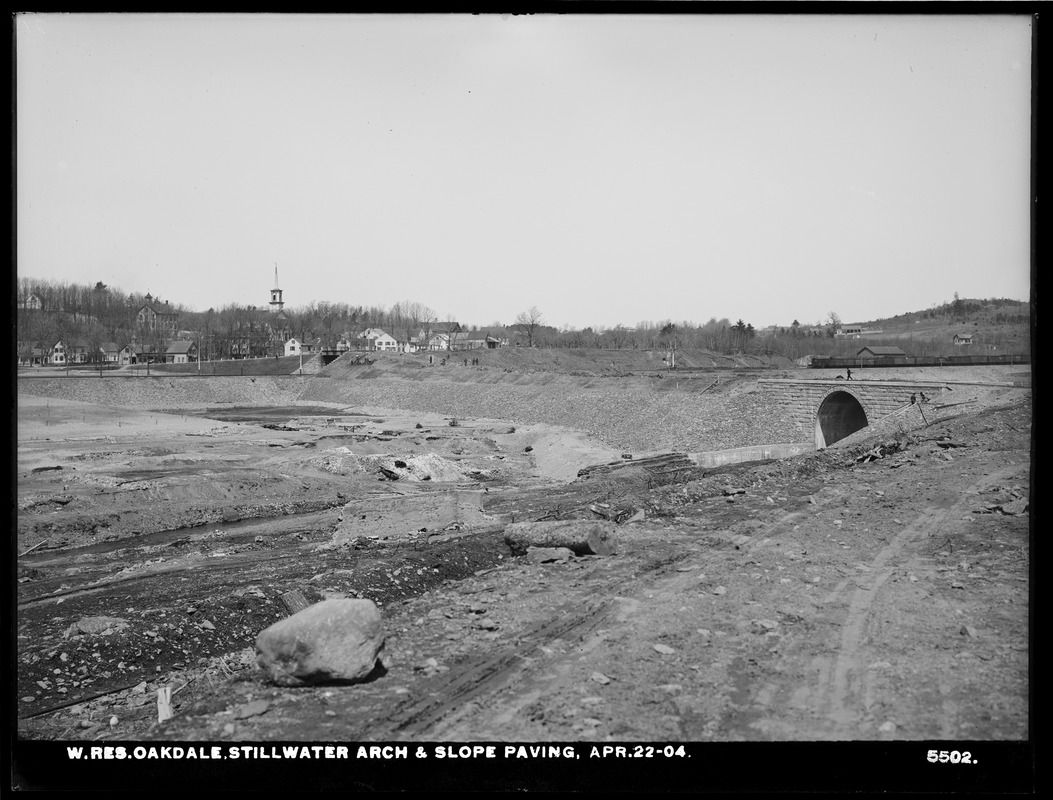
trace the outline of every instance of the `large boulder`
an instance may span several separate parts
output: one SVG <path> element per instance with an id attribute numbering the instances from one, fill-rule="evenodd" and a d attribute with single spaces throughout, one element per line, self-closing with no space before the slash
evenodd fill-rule
<path id="1" fill-rule="evenodd" d="M 331 599 L 313 605 L 272 625 L 260 633 L 256 642 L 257 662 L 270 681 L 282 686 L 297 686 L 330 682 L 356 682 L 364 680 L 373 670 L 385 640 L 379 608 L 369 599 Z"/>

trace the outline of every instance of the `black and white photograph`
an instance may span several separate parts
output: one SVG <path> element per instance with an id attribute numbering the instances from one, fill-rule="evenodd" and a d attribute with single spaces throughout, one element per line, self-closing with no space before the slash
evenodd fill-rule
<path id="1" fill-rule="evenodd" d="M 693 3 L 602 10 L 571 2 L 564 13 L 13 13 L 13 372 L 8 683 L 12 789 L 266 788 L 464 791 L 1031 790 L 1034 251 L 1037 16 L 1012 4 L 982 5 L 983 13 L 888 13 L 869 3 L 857 13 L 765 13 L 763 3 L 712 13 Z"/>

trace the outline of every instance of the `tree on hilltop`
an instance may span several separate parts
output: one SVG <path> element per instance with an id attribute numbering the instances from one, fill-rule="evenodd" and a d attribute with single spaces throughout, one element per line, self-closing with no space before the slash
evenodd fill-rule
<path id="1" fill-rule="evenodd" d="M 535 333 L 539 327 L 543 324 L 543 316 L 539 309 L 535 306 L 531 306 L 528 310 L 520 313 L 517 317 L 515 323 L 528 337 L 528 347 L 532 347 Z"/>

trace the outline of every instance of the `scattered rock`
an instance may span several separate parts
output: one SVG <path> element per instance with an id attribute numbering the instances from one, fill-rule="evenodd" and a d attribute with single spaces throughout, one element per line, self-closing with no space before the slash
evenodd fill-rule
<path id="1" fill-rule="evenodd" d="M 966 636 L 972 638 L 978 637 L 978 632 L 976 628 L 966 625 L 962 625 L 959 631 L 960 635 Z"/>
<path id="2" fill-rule="evenodd" d="M 897 727 L 895 723 L 891 721 L 885 721 L 879 728 L 879 732 L 887 734 L 896 732 Z"/>
<path id="3" fill-rule="evenodd" d="M 527 550 L 527 560 L 531 563 L 536 563 L 536 564 L 566 561 L 575 556 L 573 550 L 566 547 L 529 547 Z"/>
<path id="4" fill-rule="evenodd" d="M 269 701 L 263 699 L 250 702 L 236 709 L 233 715 L 235 719 L 244 719 L 264 714 L 269 710 L 270 706 Z"/>
<path id="5" fill-rule="evenodd" d="M 712 594 L 717 595 L 724 595 L 726 592 L 726 588 L 723 586 L 717 586 L 712 589 Z"/>
<path id="6" fill-rule="evenodd" d="M 127 620 L 123 618 L 103 616 L 94 616 L 80 619 L 67 630 L 67 637 L 80 633 L 87 634 L 112 633 L 126 628 L 130 625 Z"/>
<path id="7" fill-rule="evenodd" d="M 207 619 L 203 619 L 198 625 L 202 628 L 209 630 L 215 630 L 215 625 Z"/>
<path id="8" fill-rule="evenodd" d="M 1007 515 L 1020 515 L 1026 513 L 1029 508 L 1029 504 L 1027 500 L 1023 499 L 1017 499 L 1007 503 L 1005 503 L 1000 506 L 1001 513 Z"/>
<path id="9" fill-rule="evenodd" d="M 591 680 L 598 683 L 602 685 L 606 685 L 610 683 L 611 679 L 602 673 L 595 670 L 590 676 Z"/>
<path id="10" fill-rule="evenodd" d="M 756 627 L 762 630 L 768 631 L 773 630 L 778 627 L 778 621 L 767 619 L 759 619 L 753 621 Z"/>
<path id="11" fill-rule="evenodd" d="M 261 632 L 256 641 L 257 663 L 271 681 L 279 685 L 296 686 L 333 681 L 357 682 L 367 677 L 374 668 L 385 640 L 379 609 L 370 599 L 332 599 L 323 601 L 278 622 Z"/>
<path id="12" fill-rule="evenodd" d="M 676 651 L 675 649 L 669 646 L 662 644 L 653 644 L 653 649 L 660 654 L 667 655 L 673 655 Z"/>

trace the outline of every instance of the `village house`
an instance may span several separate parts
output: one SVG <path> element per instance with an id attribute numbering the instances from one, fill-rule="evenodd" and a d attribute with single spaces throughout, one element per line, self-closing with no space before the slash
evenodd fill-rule
<path id="1" fill-rule="evenodd" d="M 462 331 L 452 334 L 448 349 L 457 350 L 495 349 L 508 345 L 507 339 L 491 335 L 488 331 Z"/>
<path id="2" fill-rule="evenodd" d="M 422 328 L 416 338 L 417 350 L 446 350 L 450 349 L 451 336 L 463 330 L 458 322 L 434 323 L 426 330 Z"/>
<path id="3" fill-rule="evenodd" d="M 24 343 L 19 343 L 17 347 L 19 366 L 41 366 L 46 362 L 47 355 L 41 347 L 33 347 Z"/>
<path id="4" fill-rule="evenodd" d="M 959 346 L 973 344 L 973 334 L 970 333 L 966 334 L 959 334 L 955 333 L 952 339 L 953 344 Z"/>
<path id="5" fill-rule="evenodd" d="M 100 345 L 99 350 L 100 358 L 103 363 L 113 364 L 120 363 L 121 350 L 115 342 L 106 342 Z"/>
<path id="6" fill-rule="evenodd" d="M 165 355 L 166 362 L 171 363 L 193 363 L 198 361 L 198 348 L 195 341 L 172 341 L 168 346 Z"/>
<path id="7" fill-rule="evenodd" d="M 397 339 L 379 328 L 369 328 L 361 334 L 361 338 L 366 339 L 369 344 L 366 349 L 378 351 L 395 352 L 399 351 L 400 347 Z"/>
<path id="8" fill-rule="evenodd" d="M 284 352 L 286 356 L 294 356 L 302 354 L 306 355 L 321 352 L 322 348 L 322 341 L 319 337 L 311 341 L 302 341 L 296 337 L 293 337 L 284 343 Z"/>
<path id="9" fill-rule="evenodd" d="M 436 351 L 450 350 L 450 340 L 451 334 L 444 332 L 440 332 L 429 337 L 424 344 L 424 349 Z"/>
<path id="10" fill-rule="evenodd" d="M 77 340 L 68 348 L 67 359 L 69 363 L 82 364 L 88 363 L 89 359 L 89 354 L 91 349 L 85 341 L 81 340 Z"/>
<path id="11" fill-rule="evenodd" d="M 160 348 L 152 344 L 139 344 L 132 346 L 132 363 L 140 364 L 163 363 L 167 360 L 164 347 Z"/>
<path id="12" fill-rule="evenodd" d="M 60 365 L 65 366 L 67 363 L 67 356 L 65 344 L 61 340 L 52 347 L 47 359 L 48 363 L 55 365 Z"/>

